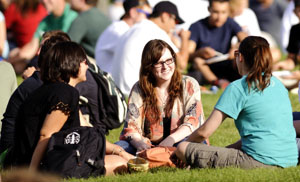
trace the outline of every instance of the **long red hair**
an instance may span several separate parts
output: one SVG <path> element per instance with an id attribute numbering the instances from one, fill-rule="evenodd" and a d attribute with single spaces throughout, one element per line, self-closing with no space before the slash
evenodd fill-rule
<path id="1" fill-rule="evenodd" d="M 168 49 L 171 53 L 175 63 L 175 70 L 170 83 L 168 90 L 169 97 L 166 106 L 164 110 L 167 116 L 170 117 L 173 105 L 176 98 L 180 98 L 182 100 L 183 87 L 182 84 L 182 77 L 177 67 L 176 59 L 176 55 L 173 49 L 167 43 L 162 40 L 155 39 L 148 42 L 145 46 L 142 54 L 141 67 L 140 69 L 139 84 L 142 91 L 142 96 L 145 109 L 146 113 L 153 113 L 153 116 L 156 121 L 160 121 L 159 120 L 161 113 L 158 106 L 158 101 L 156 95 L 156 93 L 154 89 L 156 85 L 156 80 L 153 74 L 153 69 L 154 69 L 153 65 L 158 62 L 162 55 L 164 49 Z"/>

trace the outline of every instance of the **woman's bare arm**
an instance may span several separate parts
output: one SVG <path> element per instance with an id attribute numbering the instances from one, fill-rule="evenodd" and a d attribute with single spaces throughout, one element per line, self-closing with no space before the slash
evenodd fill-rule
<path id="1" fill-rule="evenodd" d="M 63 112 L 59 110 L 55 110 L 51 112 L 51 113 L 47 115 L 45 119 L 42 127 L 40 131 L 40 138 L 36 147 L 33 154 L 30 165 L 30 169 L 34 170 L 38 169 L 38 167 L 44 154 L 48 144 L 50 138 L 54 133 L 59 131 L 63 126 L 67 120 L 68 116 L 63 113 Z"/>

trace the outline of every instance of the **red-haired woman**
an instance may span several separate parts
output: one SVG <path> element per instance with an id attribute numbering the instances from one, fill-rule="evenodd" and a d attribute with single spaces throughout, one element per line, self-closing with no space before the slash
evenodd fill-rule
<path id="1" fill-rule="evenodd" d="M 291 103 L 289 99 L 288 92 L 279 80 L 272 76 L 271 72 L 272 66 L 272 58 L 268 42 L 262 37 L 249 36 L 240 43 L 239 50 L 235 52 L 235 60 L 238 68 L 239 74 L 244 77 L 231 83 L 223 93 L 207 121 L 199 128 L 191 134 L 187 141 L 178 145 L 176 153 L 177 157 L 192 167 L 208 168 L 232 166 L 244 168 L 267 167 L 271 167 L 275 166 L 284 167 L 296 166 L 298 161 L 298 152 L 296 142 L 296 136 L 293 124 Z M 198 143 L 210 136 L 219 126 L 226 117 L 233 118 L 241 138 L 238 142 L 227 147 L 228 148 L 202 145 Z"/>
<path id="2" fill-rule="evenodd" d="M 170 46 L 165 42 L 161 40 L 151 40 L 145 45 L 142 56 L 139 81 L 133 86 L 129 98 L 128 109 L 125 126 L 120 138 L 121 140 L 116 143 L 124 148 L 129 153 L 134 154 L 139 151 L 150 148 L 152 145 L 169 146 L 176 146 L 177 143 L 183 140 L 204 122 L 204 117 L 201 98 L 200 88 L 196 80 L 187 76 L 182 76 L 177 68 L 176 57 L 174 52 Z"/>

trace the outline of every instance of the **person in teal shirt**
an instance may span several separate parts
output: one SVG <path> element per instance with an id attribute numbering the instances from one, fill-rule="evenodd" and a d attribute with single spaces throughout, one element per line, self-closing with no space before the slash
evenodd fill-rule
<path id="1" fill-rule="evenodd" d="M 46 31 L 57 30 L 61 30 L 64 32 L 68 31 L 73 21 L 78 15 L 76 12 L 71 9 L 69 4 L 64 1 L 66 0 L 43 0 L 43 3 L 47 10 L 50 14 L 41 21 L 30 42 L 29 42 L 19 49 L 15 49 L 10 53 L 8 61 L 12 63 L 17 74 L 21 74 L 24 70 L 29 62 L 35 57 L 39 47 L 41 37 Z M 36 61 L 32 61 L 31 65 L 36 65 Z"/>
<path id="2" fill-rule="evenodd" d="M 181 143 L 175 152 L 177 157 L 193 167 L 207 168 L 212 167 L 221 167 L 232 166 L 244 168 L 269 167 L 279 166 L 284 168 L 297 165 L 298 159 L 298 152 L 296 142 L 296 134 L 293 126 L 292 109 L 287 90 L 279 80 L 272 76 L 272 58 L 268 42 L 264 38 L 252 36 L 249 36 L 241 42 L 239 50 L 235 51 L 235 60 L 239 73 L 244 77 L 231 83 L 225 90 L 219 99 L 213 111 L 207 120 L 203 125 L 190 135 L 186 142 Z M 205 145 L 199 143 L 210 136 L 216 130 L 226 117 L 233 118 L 241 138 L 239 141 L 225 148 Z"/>

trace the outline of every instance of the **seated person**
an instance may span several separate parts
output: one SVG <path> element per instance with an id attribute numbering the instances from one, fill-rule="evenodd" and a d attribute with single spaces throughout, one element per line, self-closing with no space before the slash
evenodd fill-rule
<path id="1" fill-rule="evenodd" d="M 279 62 L 273 66 L 273 70 L 281 70 L 279 69 L 288 70 L 292 70 L 294 69 L 296 64 L 300 59 L 300 33 L 299 35 L 300 29 L 300 23 L 297 24 L 292 26 L 290 33 L 289 41 L 287 49 L 288 53 L 288 56 L 286 60 Z M 300 21 L 300 0 L 294 0 L 295 7 L 294 11 L 295 15 L 299 18 Z M 298 79 L 300 80 L 300 76 Z"/>
<path id="2" fill-rule="evenodd" d="M 249 36 L 242 41 L 238 49 L 235 53 L 235 59 L 239 73 L 244 77 L 231 83 L 226 89 L 221 96 L 210 116 L 204 124 L 191 134 L 187 141 L 179 144 L 175 152 L 177 157 L 192 167 L 207 168 L 212 168 L 232 166 L 243 168 L 270 167 L 278 166 L 283 168 L 297 165 L 298 159 L 298 154 L 296 142 L 296 134 L 293 125 L 292 110 L 288 92 L 281 82 L 272 75 L 272 58 L 268 42 L 263 38 L 259 37 Z M 226 148 L 222 147 L 208 146 L 199 143 L 213 134 L 216 130 L 227 117 L 233 118 L 241 138 L 239 141 L 234 144 L 230 145 Z"/>
<path id="3" fill-rule="evenodd" d="M 95 50 L 95 57 L 97 65 L 104 71 L 110 73 L 112 68 L 111 67 L 115 49 L 119 43 L 119 39 L 134 25 L 139 22 L 147 18 L 147 14 L 151 14 L 152 10 L 147 0 L 125 0 L 123 3 L 123 8 L 124 6 L 125 13 L 119 21 L 115 21 L 105 29 L 98 39 Z"/>
<path id="4" fill-rule="evenodd" d="M 261 31 L 265 32 L 275 41 L 274 43 L 278 48 L 280 45 L 280 41 L 281 37 L 280 32 L 281 24 L 284 12 L 288 4 L 288 1 L 284 0 L 249 0 L 249 7 L 253 10 L 256 15 Z M 265 37 L 263 37 L 267 39 L 270 45 L 274 44 Z"/>
<path id="5" fill-rule="evenodd" d="M 88 126 L 82 119 L 82 115 L 79 109 L 79 92 L 74 88 L 77 84 L 86 80 L 86 72 L 88 68 L 87 62 L 87 58 L 83 49 L 76 43 L 70 41 L 57 43 L 46 52 L 44 59 L 41 65 L 41 78 L 44 84 L 33 92 L 24 103 L 21 107 L 16 123 L 16 139 L 13 147 L 5 161 L 7 165 L 18 166 L 23 165 L 28 166 L 33 170 L 38 169 L 51 135 L 56 132 L 79 126 Z M 111 174 L 120 171 L 126 170 L 126 166 L 127 160 L 119 156 L 113 155 L 106 155 L 104 161 L 107 174 Z M 115 151 L 114 149 L 110 149 L 112 154 L 114 152 L 118 154 L 124 150 Z"/>
<path id="6" fill-rule="evenodd" d="M 201 100 L 201 95 L 200 88 L 196 80 L 187 76 L 182 76 L 177 66 L 176 54 L 170 46 L 162 40 L 155 39 L 150 41 L 145 45 L 142 56 L 139 80 L 132 88 L 128 101 L 128 110 L 125 125 L 119 141 L 115 144 L 122 146 L 129 153 L 134 154 L 142 150 L 150 148 L 154 145 L 165 146 L 176 146 L 177 143 L 183 140 L 193 132 L 197 128 L 204 123 L 204 115 Z"/>
<path id="7" fill-rule="evenodd" d="M 193 62 L 193 65 L 189 71 L 189 75 L 190 75 L 196 78 L 201 85 L 206 82 L 222 87 L 226 85 L 226 84 L 219 82 L 220 79 L 224 79 L 228 81 L 233 81 L 239 77 L 232 60 L 233 56 L 233 49 L 231 49 L 231 41 L 234 36 L 238 36 L 237 37 L 240 42 L 246 35 L 241 28 L 233 19 L 229 17 L 229 0 L 210 0 L 208 10 L 209 8 L 210 15 L 207 17 L 196 22 L 191 25 L 189 29 L 191 33 L 189 44 L 189 48 L 190 58 Z M 220 62 L 207 65 L 205 60 L 213 57 L 217 55 L 217 52 L 224 54 L 229 54 L 228 60 Z"/>
<path id="8" fill-rule="evenodd" d="M 17 74 L 21 74 L 29 62 L 29 65 L 36 66 L 36 59 L 34 59 L 38 50 L 40 42 L 39 43 L 40 39 L 44 32 L 54 30 L 61 30 L 65 32 L 69 30 L 70 26 L 73 21 L 77 16 L 77 13 L 71 9 L 69 4 L 64 0 L 57 0 L 53 1 L 42 1 L 45 7 L 50 14 L 44 18 L 39 24 L 31 40 L 19 49 L 15 49 L 10 52 L 8 60 L 13 65 L 15 70 Z"/>
<path id="9" fill-rule="evenodd" d="M 21 106 L 31 93 L 43 84 L 41 80 L 39 71 L 34 72 L 36 69 L 31 69 L 27 79 L 22 82 L 13 93 L 10 98 L 4 114 L 3 114 L 1 134 L 0 143 L 0 153 L 1 153 L 12 146 L 14 141 L 15 126 L 16 120 Z M 50 31 L 43 34 L 42 46 L 39 52 L 38 63 L 39 67 L 41 65 L 42 61 L 47 50 L 57 43 L 64 41 L 71 41 L 67 34 L 61 31 Z"/>
<path id="10" fill-rule="evenodd" d="M 79 43 L 84 48 L 86 52 L 89 57 L 93 58 L 95 57 L 94 53 L 98 37 L 100 36 L 107 26 L 111 24 L 111 23 L 110 19 L 103 14 L 96 6 L 97 6 L 98 0 L 70 0 L 71 8 L 74 10 L 78 12 L 78 16 L 72 23 L 68 31 L 69 36 L 71 37 L 72 41 Z"/>
<path id="11" fill-rule="evenodd" d="M 249 1 L 247 0 L 229 0 L 230 4 L 230 16 L 241 26 L 242 30 L 248 34 L 250 36 L 260 36 L 264 37 L 269 43 L 274 63 L 275 62 L 279 61 L 281 58 L 281 52 L 277 45 L 276 44 L 275 40 L 271 40 L 273 39 L 270 34 L 269 34 L 265 32 L 261 32 L 257 18 L 254 12 L 249 7 L 248 9 Z M 236 43 L 236 39 L 234 38 L 232 43 Z M 270 41 L 274 41 L 274 44 L 271 44 Z"/>
<path id="12" fill-rule="evenodd" d="M 5 18 L 6 26 L 8 33 L 8 39 L 10 46 L 11 52 L 15 48 L 20 48 L 30 41 L 32 37 L 40 22 L 46 17 L 48 13 L 46 9 L 40 0 L 30 0 L 26 1 L 22 0 L 15 0 L 11 2 L 11 3 L 5 11 Z"/>

